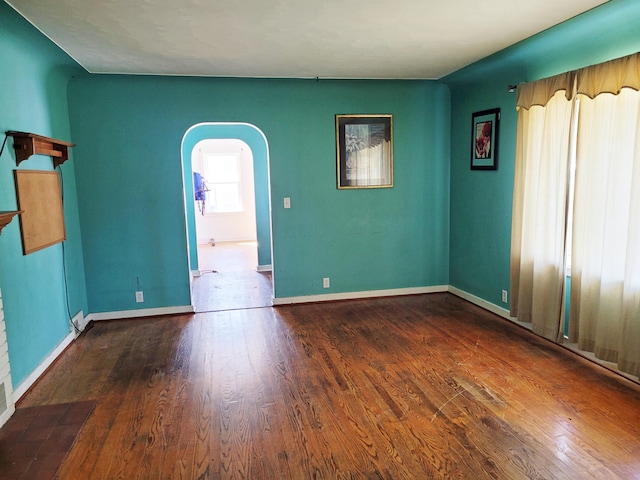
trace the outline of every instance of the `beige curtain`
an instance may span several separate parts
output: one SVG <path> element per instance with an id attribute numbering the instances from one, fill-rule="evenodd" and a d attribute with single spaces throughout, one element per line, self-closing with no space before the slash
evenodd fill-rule
<path id="1" fill-rule="evenodd" d="M 517 144 L 513 210 L 511 267 L 512 315 L 531 322 L 535 331 L 552 340 L 561 341 L 565 271 L 563 264 L 566 231 L 567 205 L 573 203 L 570 324 L 568 337 L 583 350 L 594 352 L 599 358 L 617 363 L 620 370 L 640 376 L 640 92 L 640 53 L 519 87 Z M 572 153 L 572 137 L 575 142 L 576 174 L 573 202 L 568 199 L 568 155 Z"/>
<path id="2" fill-rule="evenodd" d="M 569 142 L 572 111 L 572 102 L 567 99 L 567 92 L 571 92 L 572 75 L 563 75 L 531 84 L 524 85 L 519 89 L 515 176 L 513 207 L 511 254 L 511 315 L 524 322 L 531 322 L 534 332 L 554 341 L 559 341 L 562 333 L 563 303 L 565 279 L 565 245 Z"/>
<path id="3" fill-rule="evenodd" d="M 574 72 L 577 79 L 577 94 L 581 94 L 593 99 L 597 96 L 603 93 L 619 94 L 623 88 L 629 88 L 637 91 L 640 90 L 640 53 L 631 55 L 600 64 L 584 68 Z"/>
<path id="4" fill-rule="evenodd" d="M 594 352 L 598 358 L 618 364 L 619 369 L 635 375 L 640 375 L 640 230 L 640 92 L 627 88 L 618 89 L 613 87 L 617 94 L 601 93 L 592 98 L 581 95 L 580 101 L 572 257 L 572 278 L 570 320 L 570 340 L 577 341 L 579 349 Z"/>

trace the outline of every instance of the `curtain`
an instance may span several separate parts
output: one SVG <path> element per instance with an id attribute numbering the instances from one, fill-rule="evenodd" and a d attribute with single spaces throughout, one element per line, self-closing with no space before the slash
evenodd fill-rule
<path id="1" fill-rule="evenodd" d="M 569 340 L 577 343 L 580 349 L 593 352 L 598 358 L 617 363 L 619 370 L 640 376 L 640 92 L 640 53 L 518 87 L 518 120 L 513 210 L 511 263 L 512 315 L 532 323 L 534 331 L 552 340 L 562 342 L 562 332 L 565 279 L 564 259 L 567 232 L 571 231 L 571 288 Z M 574 153 L 576 161 L 575 188 L 570 199 L 568 157 Z M 572 228 L 568 228 L 567 220 L 573 213 Z"/>
<path id="2" fill-rule="evenodd" d="M 561 338 L 564 298 L 565 272 L 565 244 L 569 141 L 572 110 L 572 104 L 567 98 L 567 91 L 570 87 L 571 77 L 559 82 L 555 79 L 525 86 L 519 92 L 518 118 L 511 251 L 511 314 L 524 322 L 531 322 L 533 331 L 556 342 Z M 529 100 L 534 98 L 542 99 L 532 106 Z"/>
<path id="3" fill-rule="evenodd" d="M 581 94 L 576 165 L 575 195 L 572 258 L 572 278 L 569 340 L 577 342 L 580 349 L 593 352 L 598 358 L 618 364 L 619 369 L 640 376 L 640 264 L 638 251 L 640 244 L 640 92 L 624 87 L 617 94 L 601 93 L 592 98 Z"/>

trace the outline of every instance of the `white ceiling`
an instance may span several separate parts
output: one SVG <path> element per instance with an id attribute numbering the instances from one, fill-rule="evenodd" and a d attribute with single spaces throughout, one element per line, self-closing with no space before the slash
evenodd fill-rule
<path id="1" fill-rule="evenodd" d="M 606 2 L 600 0 L 181 0 L 6 0 L 9 4 L 91 73 L 111 73 L 243 77 L 437 79 L 534 34 Z"/>

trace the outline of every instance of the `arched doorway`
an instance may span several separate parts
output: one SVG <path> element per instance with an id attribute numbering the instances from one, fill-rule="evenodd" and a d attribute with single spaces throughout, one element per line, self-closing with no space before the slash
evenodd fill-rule
<path id="1" fill-rule="evenodd" d="M 184 133 L 181 149 L 184 198 L 187 223 L 187 246 L 190 271 L 196 276 L 199 272 L 199 265 L 196 230 L 196 211 L 194 199 L 194 193 L 192 161 L 192 153 L 196 145 L 203 140 L 212 139 L 239 139 L 249 146 L 253 155 L 256 227 L 258 271 L 271 273 L 273 264 L 272 255 L 269 162 L 269 155 L 267 139 L 261 130 L 253 125 L 244 123 L 201 123 L 192 126 Z M 273 277 L 269 275 L 271 289 L 273 293 Z M 194 306 L 193 291 L 191 301 Z"/>

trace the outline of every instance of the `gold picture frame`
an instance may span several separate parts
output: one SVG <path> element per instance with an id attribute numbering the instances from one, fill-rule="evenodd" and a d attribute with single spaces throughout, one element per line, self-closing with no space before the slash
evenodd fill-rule
<path id="1" fill-rule="evenodd" d="M 349 115 L 339 114 L 335 116 L 336 126 L 337 172 L 337 189 L 389 188 L 393 187 L 393 118 L 392 114 L 368 115 Z"/>

